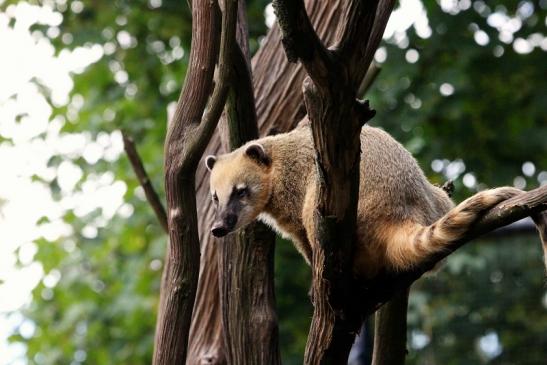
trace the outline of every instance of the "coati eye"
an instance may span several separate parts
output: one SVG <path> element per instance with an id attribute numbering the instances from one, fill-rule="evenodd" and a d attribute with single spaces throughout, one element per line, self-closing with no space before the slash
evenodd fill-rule
<path id="1" fill-rule="evenodd" d="M 244 187 L 236 189 L 236 195 L 240 198 L 242 198 L 248 196 L 249 190 L 247 187 Z"/>
<path id="2" fill-rule="evenodd" d="M 216 193 L 217 192 L 213 193 L 212 198 L 215 203 L 218 203 L 218 197 Z"/>

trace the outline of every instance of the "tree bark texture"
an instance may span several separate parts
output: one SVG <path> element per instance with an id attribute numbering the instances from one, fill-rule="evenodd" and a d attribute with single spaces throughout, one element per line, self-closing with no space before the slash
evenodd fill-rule
<path id="1" fill-rule="evenodd" d="M 402 290 L 394 295 L 390 301 L 376 312 L 375 319 L 375 329 L 374 346 L 372 362 L 373 365 L 397 365 L 404 364 L 406 353 L 406 339 L 407 325 L 401 326 L 402 323 L 406 324 L 406 315 L 408 303 L 408 288 Z"/>
<path id="2" fill-rule="evenodd" d="M 337 46 L 328 50 L 319 39 L 310 23 L 302 1 L 277 0 L 273 3 L 283 35 L 283 44 L 289 61 L 301 61 L 309 77 L 304 84 L 304 99 L 315 145 L 318 176 L 314 216 L 314 231 L 310 241 L 312 248 L 313 297 L 314 311 L 305 354 L 305 364 L 346 364 L 355 335 L 362 322 L 361 314 L 352 297 L 354 284 L 352 267 L 353 249 L 359 186 L 360 144 L 360 133 L 362 125 L 374 115 L 367 103 L 356 100 L 358 89 L 371 62 L 392 9 L 394 1 L 348 1 L 345 14 L 338 31 L 339 37 Z M 307 227 L 309 236 L 311 227 Z"/>
<path id="3" fill-rule="evenodd" d="M 219 278 L 217 241 L 209 234 L 214 212 L 211 202 L 208 181 L 209 175 L 201 163 L 196 174 L 196 186 L 201 252 L 200 278 L 197 291 L 189 343 L 187 363 L 192 365 L 205 364 L 226 364 L 226 353 L 222 333 L 219 291 Z M 305 114 L 301 89 L 305 76 L 301 64 L 288 63 L 281 44 L 279 28 L 275 25 L 269 32 L 252 60 L 252 70 L 257 119 L 260 135 L 267 135 L 273 131 L 286 132 L 295 127 Z M 323 2 L 308 0 L 306 6 L 314 27 L 325 44 L 332 44 L 336 33 L 331 30 L 337 27 L 345 8 L 345 2 L 331 0 Z M 228 151 L 228 142 L 222 144 L 220 133 L 216 131 L 204 155 L 222 153 Z"/>
<path id="4" fill-rule="evenodd" d="M 235 28 L 237 16 L 237 0 L 226 0 L 220 29 L 219 25 L 219 8 L 216 2 L 203 0 L 192 3 L 192 40 L 189 67 L 173 120 L 168 124 L 165 146 L 165 186 L 167 202 L 167 216 L 169 236 L 168 261 L 164 268 L 159 314 L 156 330 L 153 364 L 182 364 L 186 362 L 187 346 L 199 271 L 200 247 L 198 234 L 195 189 L 195 170 L 212 134 L 215 129 L 227 96 L 230 67 L 231 51 L 235 42 Z M 217 82 L 214 89 L 212 83 L 218 54 Z M 204 113 L 207 102 L 210 106 Z"/>
<path id="5" fill-rule="evenodd" d="M 219 277 L 221 298 L 222 324 L 226 358 L 229 364 L 251 365 L 255 364 L 274 365 L 280 364 L 277 320 L 274 291 L 274 262 L 275 234 L 263 224 L 256 222 L 219 241 Z M 258 138 L 258 130 L 250 68 L 250 56 L 243 50 L 248 50 L 248 34 L 244 1 L 240 1 L 239 6 L 237 39 L 239 47 L 233 55 L 230 87 L 223 120 L 227 125 L 228 142 L 230 151 L 250 140 Z"/>

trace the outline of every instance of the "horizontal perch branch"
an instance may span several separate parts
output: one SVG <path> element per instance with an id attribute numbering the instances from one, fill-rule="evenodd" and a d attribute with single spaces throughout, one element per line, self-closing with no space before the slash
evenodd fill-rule
<path id="1" fill-rule="evenodd" d="M 447 252 L 444 252 L 431 258 L 435 263 L 466 243 L 484 234 L 522 219 L 529 216 L 534 216 L 547 209 L 547 185 L 521 194 L 506 200 L 500 203 L 491 209 L 479 220 L 475 226 L 471 228 L 467 235 L 460 240 L 455 242 L 447 247 Z"/>

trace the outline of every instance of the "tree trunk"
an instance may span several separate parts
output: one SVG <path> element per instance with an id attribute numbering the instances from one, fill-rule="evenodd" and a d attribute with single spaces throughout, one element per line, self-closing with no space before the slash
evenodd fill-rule
<path id="1" fill-rule="evenodd" d="M 304 100 L 311 127 L 316 156 L 317 180 L 314 193 L 313 227 L 306 227 L 312 250 L 313 295 L 314 313 L 306 347 L 305 364 L 342 364 L 347 362 L 350 349 L 362 320 L 360 307 L 353 297 L 356 284 L 353 278 L 353 250 L 357 209 L 359 199 L 360 141 L 361 128 L 375 113 L 368 108 L 368 103 L 356 99 L 359 88 L 379 43 L 393 6 L 393 1 L 348 1 L 344 18 L 337 30 L 339 44 L 328 50 L 318 37 L 310 23 L 302 1 L 288 0 L 278 0 L 273 3 L 283 35 L 283 43 L 288 59 L 293 62 L 301 61 L 309 77 L 304 84 Z"/>
<path id="2" fill-rule="evenodd" d="M 192 40 L 190 56 L 190 64 L 173 119 L 168 125 L 165 143 L 165 155 L 164 166 L 168 229 L 169 233 L 168 260 L 164 268 L 162 282 L 159 313 L 156 330 L 153 363 L 158 365 L 167 364 L 181 364 L 186 362 L 188 339 L 198 279 L 200 250 L 197 222 L 195 183 L 195 171 L 201 157 L 217 125 L 227 97 L 231 57 L 235 42 L 235 33 L 237 17 L 237 0 L 226 0 L 220 29 L 218 3 L 205 0 L 194 1 L 192 12 Z M 215 66 L 217 62 L 217 82 L 213 89 L 213 78 Z M 218 41 L 220 35 L 220 46 Z"/>
<path id="3" fill-rule="evenodd" d="M 255 364 L 274 365 L 280 364 L 278 337 L 277 316 L 275 308 L 274 281 L 274 262 L 275 234 L 264 224 L 256 222 L 235 233 L 224 238 L 219 245 L 219 276 L 221 299 L 223 337 L 226 348 L 226 359 L 229 364 L 251 365 Z M 230 151 L 250 140 L 258 138 L 258 132 L 254 99 L 250 69 L 250 57 L 248 53 L 248 34 L 244 2 L 239 2 L 238 32 L 237 37 L 240 48 L 234 55 L 232 62 L 232 76 L 228 98 L 225 110 L 224 119 L 228 126 L 228 141 Z"/>
<path id="4" fill-rule="evenodd" d="M 376 312 L 375 321 L 375 332 L 372 365 L 397 365 L 404 364 L 406 353 L 406 317 L 408 301 L 408 289 L 404 289 L 398 293 L 386 304 Z"/>
<path id="5" fill-rule="evenodd" d="M 217 242 L 209 233 L 213 217 L 213 207 L 211 203 L 208 180 L 209 176 L 205 168 L 200 163 L 196 175 L 197 201 L 201 250 L 200 279 L 198 285 L 190 334 L 187 363 L 192 365 L 209 364 L 226 364 L 226 353 L 223 342 L 220 310 L 218 257 Z M 269 32 L 258 51 L 252 59 L 253 83 L 258 124 L 260 135 L 266 135 L 272 131 L 285 132 L 295 127 L 305 114 L 301 86 L 305 76 L 301 65 L 288 62 L 281 45 L 279 28 L 275 25 Z M 335 29 L 344 10 L 344 2 L 340 0 L 336 1 L 320 2 L 308 0 L 306 6 L 316 30 L 326 44 L 331 44 L 335 36 Z M 217 129 L 204 155 L 227 152 L 227 144 L 222 145 L 220 135 Z M 228 128 L 222 124 L 220 130 Z"/>

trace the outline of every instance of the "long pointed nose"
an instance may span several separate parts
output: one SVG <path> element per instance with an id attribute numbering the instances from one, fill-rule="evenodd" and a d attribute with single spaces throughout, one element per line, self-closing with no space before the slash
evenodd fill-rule
<path id="1" fill-rule="evenodd" d="M 215 237 L 223 237 L 229 232 L 227 228 L 224 225 L 220 224 L 216 224 L 212 227 L 211 232 Z"/>

